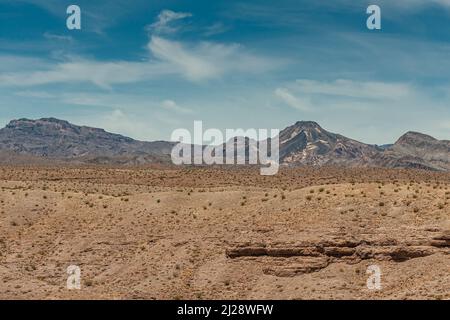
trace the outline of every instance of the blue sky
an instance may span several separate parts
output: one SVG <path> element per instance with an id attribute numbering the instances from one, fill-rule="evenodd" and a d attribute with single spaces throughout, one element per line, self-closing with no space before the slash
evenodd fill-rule
<path id="1" fill-rule="evenodd" d="M 315 120 L 326 129 L 369 143 L 391 143 L 408 130 L 420 131 L 442 139 L 450 139 L 450 0 L 353 1 L 349 0 L 321 1 L 242 1 L 220 0 L 196 1 L 130 1 L 0 0 L 0 125 L 16 118 L 58 117 L 79 124 L 94 126 L 143 140 L 168 139 L 175 128 L 192 128 L 194 120 L 204 120 L 204 127 L 225 128 L 283 128 L 299 120 Z M 366 27 L 366 9 L 369 4 L 379 4 L 382 15 L 382 30 L 369 31 Z M 81 7 L 82 30 L 67 30 L 66 25 L 66 8 L 73 3 Z"/>

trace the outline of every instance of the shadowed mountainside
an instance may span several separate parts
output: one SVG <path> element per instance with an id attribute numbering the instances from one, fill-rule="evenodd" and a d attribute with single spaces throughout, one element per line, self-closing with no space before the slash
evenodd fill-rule
<path id="1" fill-rule="evenodd" d="M 63 120 L 52 118 L 44 118 L 37 120 L 20 119 L 11 121 L 5 128 L 0 129 L 0 150 L 14 153 L 18 156 L 31 156 L 48 158 L 58 160 L 68 160 L 83 163 L 95 163 L 140 164 L 152 162 L 165 162 L 170 161 L 169 153 L 174 143 L 162 141 L 150 142 L 139 141 L 117 134 L 109 133 L 102 129 L 75 125 Z"/>

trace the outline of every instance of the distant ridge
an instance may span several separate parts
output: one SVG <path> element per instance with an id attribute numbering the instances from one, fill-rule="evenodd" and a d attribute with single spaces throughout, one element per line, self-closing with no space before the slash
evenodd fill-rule
<path id="1" fill-rule="evenodd" d="M 19 155 L 27 155 L 67 161 L 84 163 L 123 164 L 138 164 L 158 162 L 166 162 L 170 160 L 169 156 L 173 143 L 161 141 L 153 142 L 142 142 L 117 134 L 107 132 L 103 129 L 84 126 L 77 126 L 66 121 L 53 118 L 43 118 L 37 120 L 21 119 L 13 120 L 4 128 L 0 130 L 0 150 L 13 152 Z"/>
<path id="2" fill-rule="evenodd" d="M 74 125 L 67 121 L 54 118 L 45 118 L 33 120 L 23 118 L 12 121 L 0 130 L 0 163 L 37 163 L 51 160 L 65 163 L 96 164 L 135 165 L 154 163 L 171 163 L 170 154 L 175 142 L 160 141 L 150 142 L 140 141 L 121 135 L 107 132 L 103 129 Z M 450 140 L 439 140 L 427 135 L 415 132 L 407 132 L 392 145 L 377 146 L 363 143 L 326 130 L 314 121 L 299 121 L 280 132 L 280 163 L 289 166 L 308 165 L 312 166 L 335 165 L 350 167 L 365 166 L 375 166 L 391 168 L 416 168 L 434 170 L 450 171 Z"/>

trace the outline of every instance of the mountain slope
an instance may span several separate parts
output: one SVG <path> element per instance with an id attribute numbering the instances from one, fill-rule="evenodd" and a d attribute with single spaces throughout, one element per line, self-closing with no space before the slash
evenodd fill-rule
<path id="1" fill-rule="evenodd" d="M 446 140 L 439 140 L 427 135 L 415 132 L 408 132 L 398 139 L 396 143 L 386 149 L 384 153 L 380 155 L 376 160 L 376 164 L 380 166 L 399 167 L 410 167 L 437 170 L 450 170 L 450 141 Z"/>
<path id="2" fill-rule="evenodd" d="M 133 164 L 168 160 L 173 143 L 165 142 L 142 142 L 120 135 L 107 132 L 102 129 L 74 125 L 66 121 L 50 118 L 44 118 L 37 120 L 20 119 L 11 121 L 5 128 L 0 129 L 0 150 L 6 150 L 21 155 L 28 155 L 47 158 L 96 163 L 114 163 Z"/>
<path id="3" fill-rule="evenodd" d="M 288 164 L 317 165 L 325 165 L 338 164 L 354 166 L 359 165 L 367 165 L 376 154 L 383 150 L 376 146 L 368 145 L 346 137 L 326 131 L 315 122 L 309 121 L 300 121 L 280 132 L 280 156 L 282 163 Z"/>

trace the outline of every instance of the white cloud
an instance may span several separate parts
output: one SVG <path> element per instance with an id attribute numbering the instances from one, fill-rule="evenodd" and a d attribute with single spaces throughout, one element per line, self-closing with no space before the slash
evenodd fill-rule
<path id="1" fill-rule="evenodd" d="M 106 29 L 116 24 L 124 18 L 134 14 L 137 11 L 148 10 L 149 5 L 148 0 L 134 0 L 131 6 L 129 0 L 98 0 L 94 1 L 73 1 L 80 6 L 82 11 L 83 27 L 83 32 L 93 32 L 103 36 Z M 42 8 L 59 19 L 64 18 L 65 11 L 71 1 L 51 0 L 20 0 L 20 2 L 28 3 Z"/>
<path id="2" fill-rule="evenodd" d="M 131 83 L 144 79 L 147 75 L 162 73 L 161 65 L 157 65 L 145 63 L 125 62 L 102 62 L 86 60 L 76 60 L 68 62 L 59 63 L 45 71 L 36 71 L 0 74 L 0 84 L 12 86 L 31 86 L 55 83 L 89 82 L 103 88 L 109 88 L 112 84 Z"/>
<path id="3" fill-rule="evenodd" d="M 43 34 L 44 38 L 45 38 L 49 40 L 55 40 L 59 41 L 72 42 L 73 40 L 74 39 L 70 36 L 60 35 L 54 34 L 47 32 L 46 32 Z"/>
<path id="4" fill-rule="evenodd" d="M 390 1 L 386 2 L 386 0 L 380 2 L 384 4 L 403 7 L 410 7 L 408 8 L 420 6 L 418 7 L 420 7 L 432 5 L 438 5 L 446 7 L 450 7 L 450 0 L 429 0 L 425 1 L 421 0 L 404 0 Z"/>
<path id="5" fill-rule="evenodd" d="M 162 107 L 167 110 L 174 111 L 178 113 L 186 114 L 188 113 L 192 113 L 192 111 L 191 109 L 179 106 L 175 101 L 171 100 L 164 100 L 162 103 Z"/>
<path id="6" fill-rule="evenodd" d="M 73 59 L 66 62 L 57 63 L 52 65 L 45 61 L 39 60 L 43 63 L 28 64 L 29 69 L 16 72 L 10 69 L 0 72 L 0 86 L 34 86 L 55 83 L 77 83 L 88 82 L 107 89 L 116 84 L 133 83 L 169 75 L 177 75 L 192 81 L 199 81 L 219 78 L 227 74 L 244 73 L 258 73 L 265 72 L 278 66 L 277 62 L 248 53 L 240 46 L 236 44 L 225 44 L 206 42 L 188 45 L 180 42 L 168 40 L 156 36 L 152 36 L 148 45 L 148 49 L 153 58 L 143 62 L 129 62 L 125 61 L 105 62 L 83 59 Z M 12 57 L 5 59 L 17 65 Z M 18 61 L 23 61 L 25 58 L 17 57 Z M 40 66 L 40 70 L 36 70 L 36 65 Z M 5 67 L 0 66 L 0 71 Z"/>
<path id="7" fill-rule="evenodd" d="M 157 18 L 157 21 L 152 24 L 148 27 L 149 30 L 155 33 L 161 34 L 166 33 L 172 33 L 176 32 L 179 28 L 171 25 L 172 22 L 186 18 L 192 16 L 192 14 L 187 12 L 176 12 L 169 10 L 164 10 L 160 12 Z"/>
<path id="8" fill-rule="evenodd" d="M 216 51 L 214 47 L 193 48 L 193 50 L 186 50 L 181 43 L 164 39 L 153 35 L 148 46 L 151 52 L 159 59 L 167 62 L 172 65 L 187 78 L 193 80 L 198 80 L 206 78 L 213 78 L 220 75 L 224 71 L 220 69 L 220 64 L 215 64 L 209 60 L 217 58 L 219 62 L 223 56 L 228 54 L 217 49 Z M 228 52 L 233 51 L 232 47 L 224 47 Z"/>
<path id="9" fill-rule="evenodd" d="M 0 86 L 36 86 L 57 83 L 90 83 L 105 89 L 110 89 L 113 85 L 139 82 L 156 79 L 162 76 L 180 76 L 188 80 L 197 82 L 212 79 L 218 79 L 226 75 L 245 74 L 262 73 L 279 66 L 279 62 L 249 53 L 242 46 L 233 43 L 229 44 L 208 42 L 189 43 L 170 40 L 152 34 L 148 43 L 149 59 L 144 61 L 119 61 L 105 62 L 75 57 L 64 57 L 64 61 L 37 59 L 29 59 L 24 57 L 6 56 L 0 56 Z M 156 22 L 149 26 L 150 30 L 155 34 L 167 33 L 176 31 L 173 22 L 193 15 L 187 12 L 176 12 L 169 10 L 163 10 L 158 16 Z M 71 37 L 45 33 L 44 37 L 53 40 L 71 41 Z M 219 32 L 223 25 L 215 25 L 211 32 Z"/>
<path id="10" fill-rule="evenodd" d="M 219 78 L 228 73 L 258 73 L 267 71 L 278 66 L 279 64 L 268 59 L 247 53 L 239 44 L 224 44 L 208 42 L 201 42 L 196 45 L 186 45 L 180 42 L 172 41 L 155 36 L 152 36 L 148 47 L 155 57 L 173 66 L 181 75 L 190 80 L 197 81 L 206 79 Z"/>
<path id="11" fill-rule="evenodd" d="M 390 143 L 407 131 L 413 130 L 426 133 L 441 139 L 448 139 L 448 120 L 449 111 L 444 87 L 422 85 L 418 83 L 398 82 L 379 82 L 342 79 L 327 81 L 321 81 L 306 79 L 302 79 L 290 83 L 286 83 L 275 91 L 277 97 L 286 105 L 302 111 L 307 111 L 308 118 L 317 121 L 334 132 L 338 132 L 359 140 L 369 143 Z"/>
<path id="12" fill-rule="evenodd" d="M 147 140 L 151 137 L 157 135 L 157 131 L 145 121 L 146 120 L 124 112 L 122 109 L 116 109 L 111 112 L 100 114 L 94 117 L 87 118 L 83 117 L 75 118 L 76 123 L 81 123 L 85 125 L 102 128 L 113 133 L 117 133 L 140 140 Z"/>
<path id="13" fill-rule="evenodd" d="M 24 72 L 29 70 L 33 70 L 37 65 L 44 69 L 51 68 L 52 65 L 43 59 L 26 56 L 4 55 L 0 55 L 0 78 L 4 74 L 11 73 Z"/>
<path id="14" fill-rule="evenodd" d="M 229 28 L 222 23 L 221 22 L 217 22 L 207 27 L 206 28 L 205 32 L 203 34 L 208 37 L 209 36 L 211 36 L 219 34 L 226 32 Z"/>
<path id="15" fill-rule="evenodd" d="M 450 0 L 431 0 L 432 2 L 437 3 L 441 5 L 450 7 Z"/>
<path id="16" fill-rule="evenodd" d="M 450 0 L 394 0 L 396 1 L 388 0 L 373 0 L 370 4 L 375 4 L 380 6 L 383 12 L 383 9 L 389 9 L 385 12 L 391 13 L 392 9 L 400 9 L 406 11 L 409 9 L 414 9 L 412 10 L 420 9 L 424 7 L 435 6 L 440 6 L 446 8 L 450 8 Z M 360 10 L 361 4 L 356 1 L 352 0 L 338 0 L 326 4 L 336 7 L 341 7 L 344 5 L 355 10 Z"/>
<path id="17" fill-rule="evenodd" d="M 174 73 L 170 65 L 160 61 L 130 62 L 125 61 L 105 62 L 69 57 L 70 61 L 54 63 L 52 64 L 44 60 L 32 59 L 29 63 L 25 57 L 13 57 L 9 56 L 5 59 L 11 64 L 16 65 L 22 63 L 28 67 L 15 72 L 5 65 L 7 69 L 3 71 L 4 66 L 0 65 L 0 86 L 35 86 L 56 83 L 81 83 L 86 82 L 91 83 L 103 88 L 108 89 L 115 84 L 133 83 L 167 74 Z"/>
<path id="18" fill-rule="evenodd" d="M 343 79 L 339 79 L 332 81 L 321 81 L 306 79 L 298 79 L 294 83 L 275 89 L 275 95 L 288 105 L 293 108 L 304 111 L 310 111 L 320 109 L 324 107 L 330 108 L 331 107 L 341 109 L 357 109 L 362 110 L 375 104 L 387 105 L 389 103 L 412 101 L 417 101 L 418 97 L 415 88 L 406 83 L 391 83 L 366 81 L 358 81 Z"/>
<path id="19" fill-rule="evenodd" d="M 98 107 L 102 108 L 100 110 L 105 108 L 117 110 L 121 110 L 124 108 L 141 112 L 144 111 L 171 111 L 165 113 L 170 116 L 177 115 L 185 115 L 192 114 L 193 110 L 185 106 L 181 106 L 173 100 L 169 99 L 158 101 L 153 100 L 145 95 L 126 94 L 113 92 L 103 93 L 105 94 L 97 93 L 71 92 L 72 93 L 51 93 L 44 91 L 39 91 L 25 90 L 14 92 L 14 95 L 24 97 L 46 99 L 53 99 L 64 105 Z"/>
<path id="20" fill-rule="evenodd" d="M 298 79 L 296 83 L 298 90 L 307 94 L 320 94 L 341 96 L 353 98 L 382 99 L 397 99 L 409 96 L 414 92 L 410 85 L 402 83 L 369 82 L 357 81 L 342 79 L 338 79 L 334 81 L 319 81 L 304 79 Z"/>
<path id="21" fill-rule="evenodd" d="M 301 99 L 293 95 L 288 89 L 284 88 L 277 88 L 275 91 L 275 95 L 280 98 L 289 106 L 296 109 L 303 111 L 309 111 L 310 109 L 310 102 L 304 99 Z"/>
<path id="22" fill-rule="evenodd" d="M 35 98 L 44 99 L 48 99 L 55 98 L 55 95 L 49 93 L 44 91 L 31 91 L 27 90 L 25 91 L 20 91 L 14 92 L 14 95 L 22 97 Z"/>

